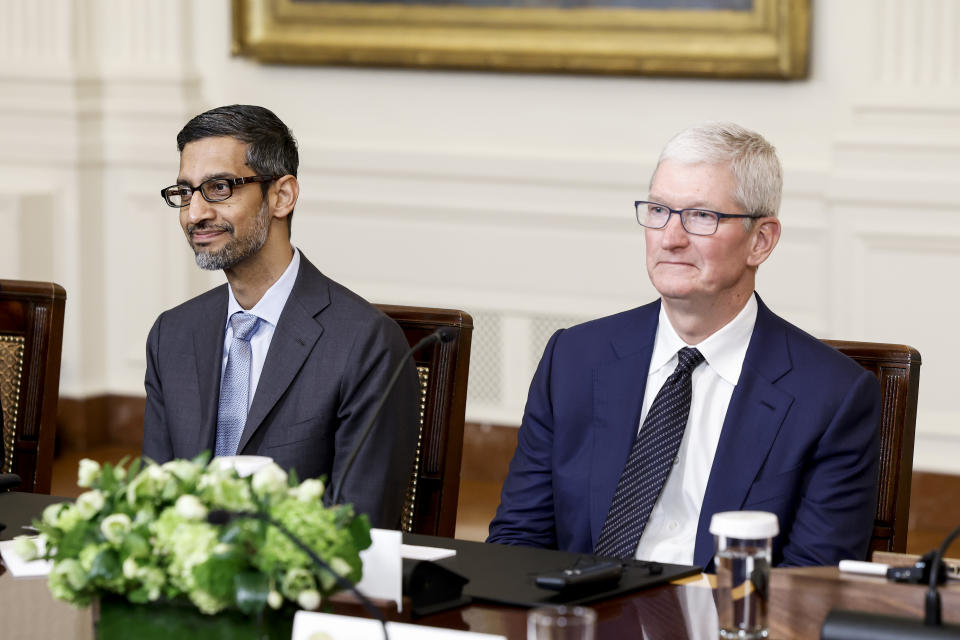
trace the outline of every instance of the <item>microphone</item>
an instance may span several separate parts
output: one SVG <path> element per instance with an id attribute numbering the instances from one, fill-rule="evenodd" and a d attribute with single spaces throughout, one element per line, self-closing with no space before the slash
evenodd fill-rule
<path id="1" fill-rule="evenodd" d="M 361 433 L 345 464 L 337 484 L 333 489 L 332 504 L 339 504 L 342 489 L 347 476 L 358 454 L 368 437 L 385 403 L 396 383 L 408 359 L 414 354 L 423 348 L 433 343 L 442 344 L 447 343 L 455 339 L 458 331 L 450 327 L 441 327 L 436 330 L 412 346 L 397 365 L 373 413 Z"/>
<path id="2" fill-rule="evenodd" d="M 225 510 L 210 510 L 206 518 L 207 522 L 214 525 L 223 525 L 237 519 L 253 519 L 262 521 L 276 528 L 310 558 L 313 563 L 333 576 L 338 586 L 353 593 L 370 615 L 381 623 L 384 640 L 389 640 L 385 619 L 379 610 L 353 583 L 336 572 L 308 546 L 280 522 L 263 513 L 255 512 L 241 512 Z"/>
<path id="3" fill-rule="evenodd" d="M 924 622 L 908 618 L 837 610 L 831 611 L 824 622 L 821 632 L 821 640 L 917 640 L 929 638 L 960 638 L 960 626 L 942 624 L 941 598 L 938 589 L 938 581 L 943 574 L 941 565 L 943 556 L 950 545 L 960 534 L 959 526 L 948 535 L 935 553 L 930 567 L 929 586 L 925 599 Z"/>
<path id="4" fill-rule="evenodd" d="M 0 474 L 0 491 L 4 491 L 16 488 L 21 484 L 21 478 L 16 474 L 11 473 L 7 474 Z"/>
<path id="5" fill-rule="evenodd" d="M 931 566 L 929 585 L 929 589 L 925 601 L 925 611 L 924 626 L 942 626 L 941 607 L 941 601 L 938 589 L 938 581 L 942 571 L 942 563 L 943 557 L 950 545 L 960 534 L 960 527 L 957 527 L 947 536 L 934 556 Z"/>

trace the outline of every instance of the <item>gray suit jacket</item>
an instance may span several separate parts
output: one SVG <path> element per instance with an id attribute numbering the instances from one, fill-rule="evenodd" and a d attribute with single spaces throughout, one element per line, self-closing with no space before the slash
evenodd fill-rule
<path id="1" fill-rule="evenodd" d="M 398 325 L 357 295 L 323 275 L 301 254 L 300 271 L 274 333 L 238 448 L 238 454 L 270 456 L 284 469 L 295 469 L 300 479 L 323 476 L 328 480 L 327 500 L 364 425 L 372 414 L 390 376 L 409 347 Z M 228 295 L 225 284 L 159 315 L 148 336 L 143 456 L 161 463 L 175 458 L 188 458 L 214 448 Z M 387 400 L 377 422 L 348 475 L 341 498 L 370 516 L 373 526 L 396 528 L 415 452 L 418 429 L 418 383 L 412 359 L 408 358 L 407 367 Z"/>

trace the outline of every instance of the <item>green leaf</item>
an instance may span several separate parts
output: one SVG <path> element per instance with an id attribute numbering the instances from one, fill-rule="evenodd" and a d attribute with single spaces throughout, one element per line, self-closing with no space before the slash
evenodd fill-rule
<path id="1" fill-rule="evenodd" d="M 114 467 L 109 463 L 105 463 L 102 468 L 99 480 L 95 483 L 95 487 L 98 488 L 108 495 L 116 489 L 118 482 L 114 474 Z"/>
<path id="2" fill-rule="evenodd" d="M 209 462 L 211 458 L 211 450 L 205 450 L 192 459 L 193 463 L 202 467 L 206 467 Z"/>
<path id="3" fill-rule="evenodd" d="M 268 576 L 258 571 L 244 571 L 236 575 L 234 580 L 236 589 L 236 602 L 239 609 L 249 615 L 259 614 L 265 607 L 270 588 Z"/>
<path id="4" fill-rule="evenodd" d="M 362 550 L 371 546 L 372 542 L 370 534 L 371 526 L 367 514 L 361 514 L 349 522 L 348 529 L 358 550 Z"/>
<path id="5" fill-rule="evenodd" d="M 110 581 L 118 577 L 121 572 L 121 565 L 117 553 L 111 549 L 105 549 L 98 554 L 94 559 L 89 575 L 90 579 L 101 579 L 104 581 Z"/>
<path id="6" fill-rule="evenodd" d="M 288 486 L 292 488 L 292 487 L 296 487 L 300 484 L 299 480 L 298 475 L 295 468 L 291 468 L 288 473 Z"/>
<path id="7" fill-rule="evenodd" d="M 123 539 L 122 550 L 124 557 L 144 557 L 149 555 L 151 549 L 149 543 L 143 536 L 136 533 L 130 533 Z"/>
<path id="8" fill-rule="evenodd" d="M 129 485 L 133 480 L 139 472 L 141 467 L 141 458 L 134 458 L 131 462 L 130 466 L 127 468 L 125 480 L 124 484 Z"/>

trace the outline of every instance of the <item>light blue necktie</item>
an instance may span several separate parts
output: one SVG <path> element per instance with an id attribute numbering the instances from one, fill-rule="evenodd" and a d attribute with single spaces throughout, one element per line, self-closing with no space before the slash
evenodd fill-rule
<path id="1" fill-rule="evenodd" d="M 249 313 L 237 312 L 232 315 L 230 320 L 233 331 L 233 336 L 229 349 L 227 363 L 222 377 L 219 398 L 215 453 L 216 456 L 229 456 L 236 455 L 248 412 L 250 377 L 252 354 L 250 340 L 259 326 L 260 318 Z"/>

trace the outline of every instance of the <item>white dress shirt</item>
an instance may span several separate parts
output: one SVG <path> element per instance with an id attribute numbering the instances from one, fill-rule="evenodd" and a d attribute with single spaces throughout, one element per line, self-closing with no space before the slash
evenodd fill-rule
<path id="1" fill-rule="evenodd" d="M 299 250 L 295 249 L 290 263 L 282 275 L 265 293 L 252 309 L 244 310 L 237 301 L 228 282 L 228 303 L 221 373 L 221 381 L 228 359 L 229 349 L 233 336 L 233 331 L 230 319 L 235 312 L 245 312 L 255 315 L 261 319 L 256 331 L 250 341 L 251 347 L 251 368 L 249 381 L 248 410 L 252 402 L 276 326 L 299 273 L 300 257 Z"/>
<path id="2" fill-rule="evenodd" d="M 675 370 L 678 360 L 676 353 L 683 347 L 696 347 L 706 360 L 693 371 L 691 407 L 685 432 L 673 467 L 649 518 L 637 548 L 636 559 L 688 565 L 692 564 L 700 513 L 707 484 L 728 406 L 739 377 L 755 324 L 758 306 L 752 294 L 745 306 L 733 320 L 698 345 L 688 345 L 678 336 L 661 305 L 658 327 L 650 363 L 640 420 L 641 429 L 653 401 L 666 380 Z"/>

